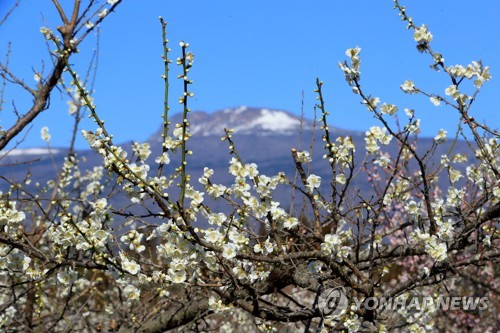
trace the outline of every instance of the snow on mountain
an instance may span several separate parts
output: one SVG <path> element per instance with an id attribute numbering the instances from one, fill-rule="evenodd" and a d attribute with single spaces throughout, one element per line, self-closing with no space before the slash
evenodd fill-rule
<path id="1" fill-rule="evenodd" d="M 260 110 L 260 117 L 255 118 L 255 119 L 246 125 L 250 128 L 259 127 L 265 130 L 268 130 L 276 132 L 280 132 L 293 130 L 300 126 L 300 120 L 293 118 L 288 114 L 281 111 L 276 111 L 265 109 Z"/>
<path id="2" fill-rule="evenodd" d="M 20 149 L 16 148 L 9 151 L 7 151 L 7 156 L 11 157 L 26 156 L 35 156 L 51 154 L 55 154 L 59 153 L 60 150 L 51 148 L 50 150 L 47 148 L 26 148 Z"/>
<path id="3" fill-rule="evenodd" d="M 233 108 L 229 108 L 211 113 L 199 112 L 193 112 L 189 114 L 191 124 L 190 131 L 192 134 L 204 136 L 216 135 L 221 136 L 224 132 L 224 128 L 233 129 L 235 133 L 242 134 L 262 135 L 264 136 L 277 134 L 280 135 L 290 135 L 297 134 L 301 125 L 301 121 L 300 117 L 286 111 L 280 110 L 273 110 L 265 108 L 254 108 L 243 106 Z M 312 121 L 305 118 L 302 122 L 303 129 L 312 129 Z"/>
<path id="4" fill-rule="evenodd" d="M 242 106 L 225 109 L 213 112 L 193 111 L 188 114 L 189 123 L 190 123 L 189 131 L 196 137 L 205 137 L 212 136 L 220 138 L 224 135 L 224 128 L 229 129 L 233 129 L 236 135 L 248 135 L 254 137 L 287 136 L 293 136 L 298 137 L 302 125 L 302 133 L 309 134 L 313 132 L 313 120 L 305 118 L 303 119 L 299 116 L 283 110 L 266 108 L 259 108 Z M 348 135 L 352 137 L 363 137 L 364 132 L 360 131 L 352 131 L 338 128 L 330 123 L 329 125 L 331 132 L 335 135 Z M 182 122 L 182 113 L 177 113 L 170 117 L 171 124 L 170 129 L 172 130 L 175 125 Z M 163 126 L 157 132 L 150 137 L 149 142 L 161 142 L 161 136 L 163 132 Z M 319 124 L 316 128 L 316 133 L 320 135 Z"/>

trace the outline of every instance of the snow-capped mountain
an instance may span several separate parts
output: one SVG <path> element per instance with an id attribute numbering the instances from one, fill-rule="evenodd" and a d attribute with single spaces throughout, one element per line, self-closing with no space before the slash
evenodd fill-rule
<path id="1" fill-rule="evenodd" d="M 303 133 L 311 133 L 313 129 L 313 120 L 304 117 L 303 119 L 299 116 L 290 112 L 278 109 L 262 108 L 241 106 L 214 111 L 210 113 L 202 111 L 193 111 L 188 114 L 190 126 L 189 130 L 193 137 L 200 137 L 215 136 L 220 137 L 224 135 L 224 129 L 233 129 L 235 135 L 244 136 L 248 135 L 261 137 L 276 136 L 297 136 L 302 129 Z M 363 132 L 345 130 L 333 127 L 329 123 L 332 132 L 338 135 L 362 136 Z M 182 114 L 178 113 L 172 116 L 170 120 L 172 124 L 181 123 L 182 119 Z M 163 128 L 153 135 L 149 141 L 153 142 L 161 140 L 161 135 Z M 319 126 L 315 129 L 319 132 Z"/>
<path id="2" fill-rule="evenodd" d="M 232 129 L 239 134 L 266 135 L 290 135 L 297 134 L 301 125 L 301 121 L 300 117 L 289 112 L 281 110 L 276 110 L 265 108 L 258 108 L 243 106 L 228 108 L 210 113 L 199 111 L 189 113 L 190 125 L 190 132 L 194 135 L 208 136 L 213 135 L 221 136 L 224 132 L 224 128 Z M 303 119 L 302 124 L 303 131 L 312 129 L 312 121 L 307 119 Z M 180 119 L 179 114 L 173 117 L 173 121 L 177 122 Z"/>

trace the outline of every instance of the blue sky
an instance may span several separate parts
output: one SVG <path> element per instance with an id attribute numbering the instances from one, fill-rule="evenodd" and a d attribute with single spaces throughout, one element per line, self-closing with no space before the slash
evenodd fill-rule
<path id="1" fill-rule="evenodd" d="M 345 49 L 360 45 L 362 81 L 365 91 L 388 103 L 398 104 L 402 119 L 404 106 L 414 108 L 422 123 L 422 135 L 433 136 L 441 127 L 452 131 L 456 128 L 457 114 L 453 109 L 433 106 L 424 96 L 405 96 L 398 86 L 409 78 L 426 91 L 444 93 L 444 89 L 450 84 L 444 75 L 429 69 L 430 57 L 417 53 L 411 33 L 400 20 L 391 0 L 309 1 L 220 1 L 162 1 L 158 0 L 140 1 L 125 0 L 101 25 L 99 63 L 94 96 L 98 110 L 118 142 L 145 140 L 160 127 L 163 100 L 161 31 L 158 16 L 163 16 L 168 23 L 168 34 L 173 58 L 179 55 L 178 42 L 182 40 L 190 43 L 196 58 L 191 73 L 195 97 L 191 103 L 192 110 L 213 111 L 239 105 L 256 106 L 286 110 L 300 114 L 303 90 L 306 117 L 313 118 L 315 78 L 320 77 L 325 83 L 324 90 L 331 126 L 365 131 L 377 123 L 350 91 L 336 63 L 345 59 Z M 500 2 L 493 0 L 474 2 L 468 0 L 414 1 L 402 1 L 416 24 L 426 23 L 434 36 L 433 49 L 442 53 L 447 64 L 466 64 L 481 59 L 491 70 L 494 79 L 486 84 L 472 110 L 474 116 L 498 129 L 500 117 L 496 99 L 500 91 L 500 28 L 498 21 Z M 43 59 L 48 65 L 47 50 L 39 30 L 40 26 L 56 27 L 60 22 L 50 0 L 31 1 L 23 0 L 18 8 L 0 28 L 0 58 L 4 62 L 8 41 L 12 41 L 10 62 L 12 71 L 34 87 L 33 68 L 41 71 Z M 39 130 L 44 126 L 50 127 L 52 146 L 66 146 L 70 139 L 72 119 L 68 114 L 66 103 L 57 94 L 52 97 L 51 108 L 35 120 L 20 147 L 44 146 Z M 16 89 L 8 88 L 5 92 L 4 110 L 0 114 L 0 125 L 7 128 L 15 119 L 12 110 L 14 102 L 19 112 L 24 113 L 32 98 Z M 90 52 L 95 48 L 95 37 L 91 36 L 79 48 L 83 51 L 71 59 L 81 76 L 85 76 Z M 173 65 L 171 84 L 171 108 L 173 112 L 181 110 L 177 100 L 181 92 L 180 82 L 174 78 L 180 70 Z M 1 0 L 0 17 L 11 7 L 15 0 Z M 83 129 L 95 129 L 90 120 L 82 124 Z M 86 148 L 84 140 L 80 138 L 76 147 Z M 73 1 L 61 1 L 67 5 Z"/>

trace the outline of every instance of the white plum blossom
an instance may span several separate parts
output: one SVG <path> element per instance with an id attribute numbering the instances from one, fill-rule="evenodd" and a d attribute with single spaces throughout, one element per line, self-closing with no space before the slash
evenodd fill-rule
<path id="1" fill-rule="evenodd" d="M 224 213 L 213 213 L 208 216 L 208 221 L 210 224 L 214 224 L 218 226 L 220 226 L 226 221 L 227 217 Z"/>
<path id="2" fill-rule="evenodd" d="M 474 81 L 474 86 L 478 89 L 482 87 L 484 83 L 490 80 L 491 80 L 492 76 L 489 71 L 489 67 L 487 66 L 479 66 L 477 62 L 473 62 L 473 66 L 475 67 L 475 74 L 476 78 Z"/>
<path id="3" fill-rule="evenodd" d="M 99 140 L 98 141 L 97 135 L 89 131 L 83 130 L 81 132 L 83 136 L 86 140 L 91 148 L 95 150 L 101 147 L 103 143 Z"/>
<path id="4" fill-rule="evenodd" d="M 412 93 L 416 92 L 415 89 L 413 81 L 408 80 L 401 84 L 400 88 L 406 93 Z"/>
<path id="5" fill-rule="evenodd" d="M 437 143 L 441 143 L 445 141 L 446 141 L 446 137 L 448 132 L 446 130 L 442 129 L 441 128 L 438 132 L 438 134 L 434 137 L 434 141 Z"/>
<path id="6" fill-rule="evenodd" d="M 169 275 L 173 283 L 179 284 L 185 282 L 186 280 L 186 271 L 181 269 L 182 270 L 177 270 L 175 271 L 169 270 Z"/>
<path id="7" fill-rule="evenodd" d="M 259 243 L 255 244 L 253 249 L 255 253 L 261 253 L 265 255 L 272 253 L 274 250 L 274 245 L 271 241 L 269 237 L 268 237 L 264 243 L 263 246 Z"/>
<path id="8" fill-rule="evenodd" d="M 344 185 L 346 183 L 347 179 L 345 175 L 346 174 L 341 173 L 336 176 L 336 182 L 339 184 Z"/>
<path id="9" fill-rule="evenodd" d="M 445 240 L 451 240 L 453 236 L 454 232 L 453 224 L 451 219 L 446 220 L 445 222 L 437 221 L 438 228 L 439 226 L 438 234 L 437 234 L 440 239 Z"/>
<path id="10" fill-rule="evenodd" d="M 165 152 L 161 154 L 163 155 L 158 156 L 155 160 L 156 163 L 160 164 L 168 164 L 170 163 L 170 159 L 168 153 L 169 152 Z"/>
<path id="11" fill-rule="evenodd" d="M 205 185 L 205 189 L 209 182 L 209 178 L 214 174 L 214 170 L 206 167 L 204 167 L 203 176 L 198 179 L 200 180 L 198 180 L 200 184 Z"/>
<path id="12" fill-rule="evenodd" d="M 432 96 L 429 98 L 431 103 L 436 106 L 440 106 L 441 103 L 440 99 L 435 96 Z"/>
<path id="13" fill-rule="evenodd" d="M 68 102 L 67 100 L 68 108 L 68 114 L 71 115 L 75 115 L 79 108 L 79 104 L 73 100 L 69 100 Z"/>
<path id="14" fill-rule="evenodd" d="M 406 115 L 411 118 L 414 117 L 414 111 L 413 109 L 405 108 L 404 110 Z"/>
<path id="15" fill-rule="evenodd" d="M 278 184 L 278 178 L 274 177 L 271 178 L 267 176 L 263 175 L 259 175 L 258 178 L 258 186 L 256 186 L 256 189 L 257 193 L 262 197 L 260 198 L 267 197 L 271 197 L 273 192 Z"/>
<path id="16" fill-rule="evenodd" d="M 393 115 L 398 111 L 398 107 L 396 105 L 383 103 L 380 107 L 380 109 L 381 113 L 386 114 Z"/>
<path id="17" fill-rule="evenodd" d="M 241 232 L 234 229 L 231 229 L 228 234 L 228 239 L 239 246 L 245 245 L 248 244 L 249 240 L 249 238 L 247 237 L 242 233 Z"/>
<path id="18" fill-rule="evenodd" d="M 405 128 L 408 132 L 412 133 L 416 133 L 416 134 L 420 133 L 420 119 L 417 119 L 415 120 L 409 124 L 405 126 Z"/>
<path id="19" fill-rule="evenodd" d="M 452 97 L 455 100 L 459 99 L 460 93 L 458 90 L 456 85 L 451 85 L 445 89 L 445 94 Z"/>
<path id="20" fill-rule="evenodd" d="M 208 187 L 207 189 L 207 193 L 213 198 L 217 198 L 223 195 L 226 191 L 226 186 L 218 184 L 213 184 L 213 185 Z"/>
<path id="21" fill-rule="evenodd" d="M 421 205 L 413 200 L 410 200 L 405 206 L 405 210 L 408 214 L 413 215 L 420 215 Z"/>
<path id="22" fill-rule="evenodd" d="M 78 277 L 78 273 L 69 269 L 68 270 L 59 272 L 57 275 L 57 280 L 61 283 L 65 285 L 68 285 L 74 282 Z"/>
<path id="23" fill-rule="evenodd" d="M 457 77 L 464 77 L 468 79 L 474 79 L 473 83 L 476 89 L 480 89 L 485 82 L 489 81 L 492 77 L 489 70 L 489 66 L 483 66 L 480 61 L 474 61 L 466 67 L 461 65 L 449 66 L 447 69 L 450 74 Z"/>
<path id="24" fill-rule="evenodd" d="M 417 28 L 415 28 L 414 34 L 414 38 L 417 43 L 428 43 L 432 41 L 433 37 L 426 25 L 422 25 L 421 27 Z"/>
<path id="25" fill-rule="evenodd" d="M 457 182 L 459 179 L 463 177 L 462 173 L 458 170 L 450 168 L 449 168 L 448 172 L 449 172 L 450 181 L 453 183 Z"/>
<path id="26" fill-rule="evenodd" d="M 298 224 L 299 222 L 297 218 L 289 216 L 289 217 L 286 218 L 283 225 L 285 229 L 290 229 L 288 230 L 295 228 Z"/>
<path id="27" fill-rule="evenodd" d="M 455 163 L 466 163 L 467 161 L 467 156 L 463 154 L 457 153 L 459 154 L 455 154 L 452 158 L 452 161 Z"/>
<path id="28" fill-rule="evenodd" d="M 48 143 L 50 142 L 51 136 L 49 133 L 49 129 L 46 125 L 45 127 L 42 127 L 41 132 L 40 130 L 42 140 Z"/>
<path id="29" fill-rule="evenodd" d="M 123 252 L 120 252 L 120 256 L 122 264 L 121 263 L 123 270 L 124 270 L 133 275 L 137 275 L 139 273 L 140 269 L 140 265 L 136 262 L 133 260 L 127 258 Z"/>
<path id="30" fill-rule="evenodd" d="M 359 72 L 360 63 L 360 59 L 359 55 L 361 50 L 361 48 L 357 46 L 355 48 L 351 48 L 347 49 L 345 53 L 351 60 L 351 64 L 352 70 L 356 71 L 354 72 Z"/>
<path id="31" fill-rule="evenodd" d="M 108 13 L 110 11 L 106 8 L 104 9 L 98 13 L 98 17 L 100 18 L 104 18 Z"/>
<path id="32" fill-rule="evenodd" d="M 498 200 L 500 200 L 500 184 L 499 184 L 493 189 L 492 193 L 494 197 Z"/>
<path id="33" fill-rule="evenodd" d="M 484 246 L 489 247 L 491 247 L 492 243 L 491 242 L 491 235 L 487 234 L 483 239 L 483 242 Z"/>
<path id="34" fill-rule="evenodd" d="M 315 188 L 319 188 L 321 184 L 321 177 L 314 175 L 309 175 L 307 179 L 307 182 L 306 187 L 309 192 L 312 192 Z"/>
<path id="35" fill-rule="evenodd" d="M 222 242 L 224 238 L 223 234 L 222 234 L 217 230 L 207 230 L 205 233 L 205 237 L 206 241 L 207 241 L 214 244 L 218 244 Z"/>
<path id="36" fill-rule="evenodd" d="M 132 149 L 137 157 L 139 157 L 140 160 L 146 160 L 149 156 L 151 154 L 150 145 L 148 142 L 139 144 L 141 143 L 134 142 L 132 145 Z"/>
<path id="37" fill-rule="evenodd" d="M 42 27 L 41 26 L 40 31 L 44 36 L 47 39 L 45 40 L 50 40 L 52 37 L 52 32 L 50 28 Z"/>
<path id="38" fill-rule="evenodd" d="M 352 59 L 353 58 L 358 57 L 361 50 L 361 48 L 357 46 L 358 47 L 352 48 L 347 49 L 345 53 L 346 55 L 347 56 Z"/>
<path id="39" fill-rule="evenodd" d="M 298 152 L 297 153 L 297 160 L 302 163 L 310 163 L 312 160 L 308 151 L 300 151 Z"/>
<path id="40" fill-rule="evenodd" d="M 222 256 L 226 259 L 230 260 L 231 259 L 235 258 L 237 254 L 237 247 L 236 245 L 232 243 L 224 244 Z"/>
<path id="41" fill-rule="evenodd" d="M 380 102 L 380 98 L 378 97 L 374 97 L 367 100 L 363 100 L 362 103 L 366 105 L 367 109 L 370 111 L 374 111 L 377 107 Z"/>
<path id="42" fill-rule="evenodd" d="M 0 246 L 0 277 L 4 275 L 4 270 L 11 270 L 20 271 L 24 273 L 29 269 L 32 259 L 21 252 L 17 250 L 14 250 L 9 253 L 4 250 L 6 249 Z"/>
<path id="43" fill-rule="evenodd" d="M 190 185 L 186 185 L 186 190 L 185 192 L 186 198 L 190 198 L 193 205 L 199 205 L 203 202 L 204 198 L 204 193 L 194 190 Z"/>
<path id="44" fill-rule="evenodd" d="M 448 156 L 446 155 L 441 155 L 440 163 L 444 166 L 447 167 L 449 165 L 450 161 Z"/>
<path id="45" fill-rule="evenodd" d="M 254 178 L 255 177 L 259 174 L 259 172 L 255 163 L 248 163 L 250 164 L 245 164 L 245 169 L 249 176 L 250 177 Z"/>
<path id="46" fill-rule="evenodd" d="M 322 250 L 326 251 L 335 247 L 341 244 L 341 241 L 338 235 L 334 234 L 327 234 L 326 236 L 325 234 L 324 242 L 325 248 Z"/>
<path id="47" fill-rule="evenodd" d="M 123 290 L 123 292 L 126 298 L 132 300 L 139 300 L 140 298 L 140 291 L 138 288 L 133 285 L 127 285 Z"/>
<path id="48" fill-rule="evenodd" d="M 237 159 L 233 157 L 230 161 L 229 163 L 230 163 L 229 171 L 233 176 L 238 177 L 244 177 L 248 176 L 248 174 L 243 166 Z"/>
<path id="49" fill-rule="evenodd" d="M 121 237 L 120 240 L 126 244 L 128 244 L 131 251 L 135 251 L 139 253 L 144 251 L 145 250 L 145 246 L 141 244 L 142 239 L 144 235 L 144 234 L 137 232 L 137 230 L 131 230 L 126 234 Z"/>

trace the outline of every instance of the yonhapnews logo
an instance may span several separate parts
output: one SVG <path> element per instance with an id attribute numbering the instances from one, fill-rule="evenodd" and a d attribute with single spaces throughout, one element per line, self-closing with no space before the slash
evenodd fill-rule
<path id="1" fill-rule="evenodd" d="M 353 297 L 350 301 L 344 287 L 335 287 L 333 288 L 328 288 L 322 291 L 318 300 L 318 309 L 326 316 L 335 316 L 341 314 L 348 306 L 353 305 L 358 309 L 362 308 L 368 310 L 389 310 L 396 311 L 402 309 L 409 311 L 420 311 L 425 309 L 434 308 L 441 310 L 457 310 L 472 311 L 477 310 L 481 311 L 488 308 L 489 301 L 488 297 L 466 296 L 440 296 L 434 297 L 430 296 L 388 297 Z"/>

